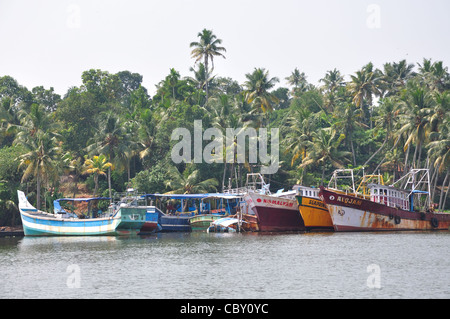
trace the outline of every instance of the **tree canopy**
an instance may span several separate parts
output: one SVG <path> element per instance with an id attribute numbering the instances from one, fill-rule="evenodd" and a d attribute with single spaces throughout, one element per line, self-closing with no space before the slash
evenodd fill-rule
<path id="1" fill-rule="evenodd" d="M 77 193 L 63 186 L 69 176 L 86 186 L 91 193 L 106 194 L 111 191 L 122 191 L 131 185 L 155 192 L 188 192 L 215 189 L 219 191 L 230 182 L 234 186 L 244 185 L 246 173 L 260 171 L 261 163 L 240 162 L 205 163 L 184 162 L 176 164 L 171 160 L 171 150 L 177 142 L 170 138 L 175 128 L 185 128 L 194 136 L 194 120 L 202 120 L 203 129 L 218 128 L 224 135 L 227 128 L 280 128 L 280 167 L 277 173 L 269 177 L 273 189 L 288 188 L 297 183 L 314 186 L 326 183 L 335 167 L 364 168 L 366 173 L 386 173 L 396 181 L 411 168 L 427 168 L 431 170 L 433 199 L 440 209 L 449 209 L 450 161 L 450 75 L 443 61 L 388 61 L 378 69 L 370 62 L 346 76 L 336 69 L 327 71 L 317 85 L 308 82 L 306 74 L 297 68 L 282 77 L 286 86 L 263 66 L 246 70 L 244 84 L 220 75 L 220 70 L 214 69 L 213 58 L 224 58 L 225 48 L 222 41 L 210 30 L 205 29 L 197 35 L 198 41 L 187 43 L 195 60 L 189 74 L 182 74 L 174 68 L 168 68 L 168 74 L 156 85 L 156 92 L 152 97 L 142 85 L 142 75 L 125 70 L 114 74 L 105 70 L 91 69 L 81 73 L 82 85 L 70 87 L 63 96 L 56 94 L 53 88 L 36 87 L 29 90 L 7 74 L 0 78 L 0 205 L 7 205 L 7 200 L 16 200 L 15 189 L 26 188 L 38 205 L 47 203 L 46 197 L 61 191 Z M 101 160 L 104 166 L 96 173 L 92 171 L 95 160 Z M 7 218 L 0 216 L 1 223 L 11 223 L 12 215 Z M 201 139 L 202 148 L 211 141 Z M 15 210 L 10 204 L 4 212 Z"/>

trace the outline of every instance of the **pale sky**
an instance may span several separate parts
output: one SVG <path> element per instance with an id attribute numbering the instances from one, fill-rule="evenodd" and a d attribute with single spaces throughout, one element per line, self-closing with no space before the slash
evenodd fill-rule
<path id="1" fill-rule="evenodd" d="M 197 35 L 204 28 L 211 29 L 227 50 L 225 59 L 219 57 L 214 60 L 216 75 L 231 78 L 243 84 L 246 73 L 250 73 L 256 68 L 264 68 L 280 79 L 279 86 L 287 86 L 285 78 L 296 68 L 305 73 L 311 83 L 317 84 L 327 71 L 335 68 L 348 77 L 370 61 L 379 69 L 387 62 L 397 62 L 403 59 L 415 64 L 426 58 L 443 61 L 446 67 L 450 62 L 450 0 L 321 0 L 317 1 L 289 0 L 147 0 L 105 0 L 101 1 L 53 0 L 0 0 L 0 76 L 9 75 L 30 90 L 35 86 L 54 87 L 58 94 L 64 95 L 70 86 L 81 86 L 81 72 L 93 68 L 115 73 L 126 70 L 143 75 L 143 85 L 153 94 L 157 83 L 164 79 L 174 67 L 183 77 L 193 75 L 189 70 L 194 64 L 189 43 L 198 40 Z"/>

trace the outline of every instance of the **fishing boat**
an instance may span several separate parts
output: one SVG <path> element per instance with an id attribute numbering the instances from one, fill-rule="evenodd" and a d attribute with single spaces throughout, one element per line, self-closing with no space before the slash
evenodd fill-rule
<path id="1" fill-rule="evenodd" d="M 250 209 L 254 211 L 258 219 L 259 229 L 262 232 L 300 231 L 305 230 L 305 226 L 299 211 L 297 202 L 295 198 L 296 190 L 285 192 L 281 191 L 274 194 L 263 194 L 255 192 L 248 192 L 244 197 Z"/>
<path id="2" fill-rule="evenodd" d="M 319 189 L 317 188 L 302 186 L 297 186 L 297 191 L 296 198 L 298 206 L 299 211 L 303 220 L 305 227 L 307 231 L 333 231 L 334 227 L 329 213 L 327 208 L 323 202 L 319 197 Z"/>
<path id="3" fill-rule="evenodd" d="M 334 226 L 335 231 L 378 231 L 401 230 L 448 230 L 450 225 L 450 214 L 446 213 L 434 212 L 431 204 L 430 193 L 429 171 L 425 169 L 412 169 L 409 173 L 390 186 L 372 183 L 367 185 L 369 193 L 369 198 L 348 194 L 344 194 L 321 187 L 319 195 L 327 206 Z M 403 189 L 394 185 L 404 183 Z"/>
<path id="4" fill-rule="evenodd" d="M 165 208 L 166 213 L 160 213 L 160 224 L 162 232 L 186 232 L 199 230 L 203 231 L 207 229 L 213 221 L 235 213 L 239 202 L 240 195 L 216 193 L 203 193 L 199 194 L 146 194 L 153 199 L 164 200 L 167 204 Z M 180 201 L 180 204 L 176 205 L 168 201 Z"/>
<path id="5" fill-rule="evenodd" d="M 161 230 L 160 219 L 161 211 L 155 207 L 147 205 L 147 199 L 145 195 L 140 193 L 136 190 L 132 188 L 128 188 L 125 193 L 118 193 L 120 192 L 114 194 L 114 202 L 110 204 L 109 210 L 114 214 L 118 209 L 127 207 L 128 210 L 136 209 L 134 210 L 145 210 L 145 222 L 140 229 L 139 234 L 144 234 L 153 233 Z"/>
<path id="6" fill-rule="evenodd" d="M 37 209 L 30 204 L 24 192 L 18 190 L 19 206 L 20 213 L 25 236 L 49 236 L 53 235 L 60 236 L 115 235 L 124 235 L 137 234 L 142 226 L 145 222 L 145 210 L 128 209 L 123 207 L 114 212 L 110 211 L 100 214 L 93 210 L 89 210 L 84 214 L 77 214 L 67 211 L 61 206 L 61 202 L 70 202 L 75 203 L 80 202 L 87 203 L 88 208 L 91 208 L 93 201 L 104 200 L 109 200 L 109 198 L 98 197 L 94 198 L 62 198 L 54 201 L 54 213 L 48 213 Z"/>
<path id="7" fill-rule="evenodd" d="M 240 222 L 241 221 L 237 218 L 233 217 L 224 217 L 226 218 L 221 218 L 211 222 L 207 229 L 207 233 L 222 233 L 235 232 L 239 232 L 240 230 L 239 226 Z"/>
<path id="8" fill-rule="evenodd" d="M 314 187 L 308 187 L 300 185 L 295 185 L 294 187 L 297 191 L 297 195 L 296 197 L 300 213 L 304 222 L 305 226 L 308 231 L 334 231 L 334 226 L 329 212 L 325 204 L 319 196 L 319 189 Z M 352 194 L 363 197 L 363 198 L 367 196 L 367 185 L 371 182 L 375 181 L 380 184 L 385 185 L 381 175 L 365 175 L 363 170 L 363 175 L 359 183 L 359 187 L 355 189 L 355 177 L 353 169 L 336 169 L 332 174 L 327 188 L 339 193 L 348 194 Z"/>

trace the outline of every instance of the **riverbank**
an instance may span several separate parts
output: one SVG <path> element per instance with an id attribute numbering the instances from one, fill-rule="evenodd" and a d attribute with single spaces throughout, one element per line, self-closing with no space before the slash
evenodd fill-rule
<path id="1" fill-rule="evenodd" d="M 22 226 L 10 227 L 2 226 L 4 227 L 0 227 L 0 237 L 13 237 L 24 236 L 24 232 Z"/>

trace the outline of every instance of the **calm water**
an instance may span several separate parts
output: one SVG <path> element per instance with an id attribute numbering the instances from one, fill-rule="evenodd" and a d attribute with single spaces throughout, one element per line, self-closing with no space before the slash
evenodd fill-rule
<path id="1" fill-rule="evenodd" d="M 450 298 L 450 232 L 341 233 L 275 234 L 219 234 L 195 233 L 163 234 L 134 238 L 96 237 L 0 238 L 0 298 L 179 298 L 184 299 L 211 298 L 236 299 L 365 298 Z"/>

